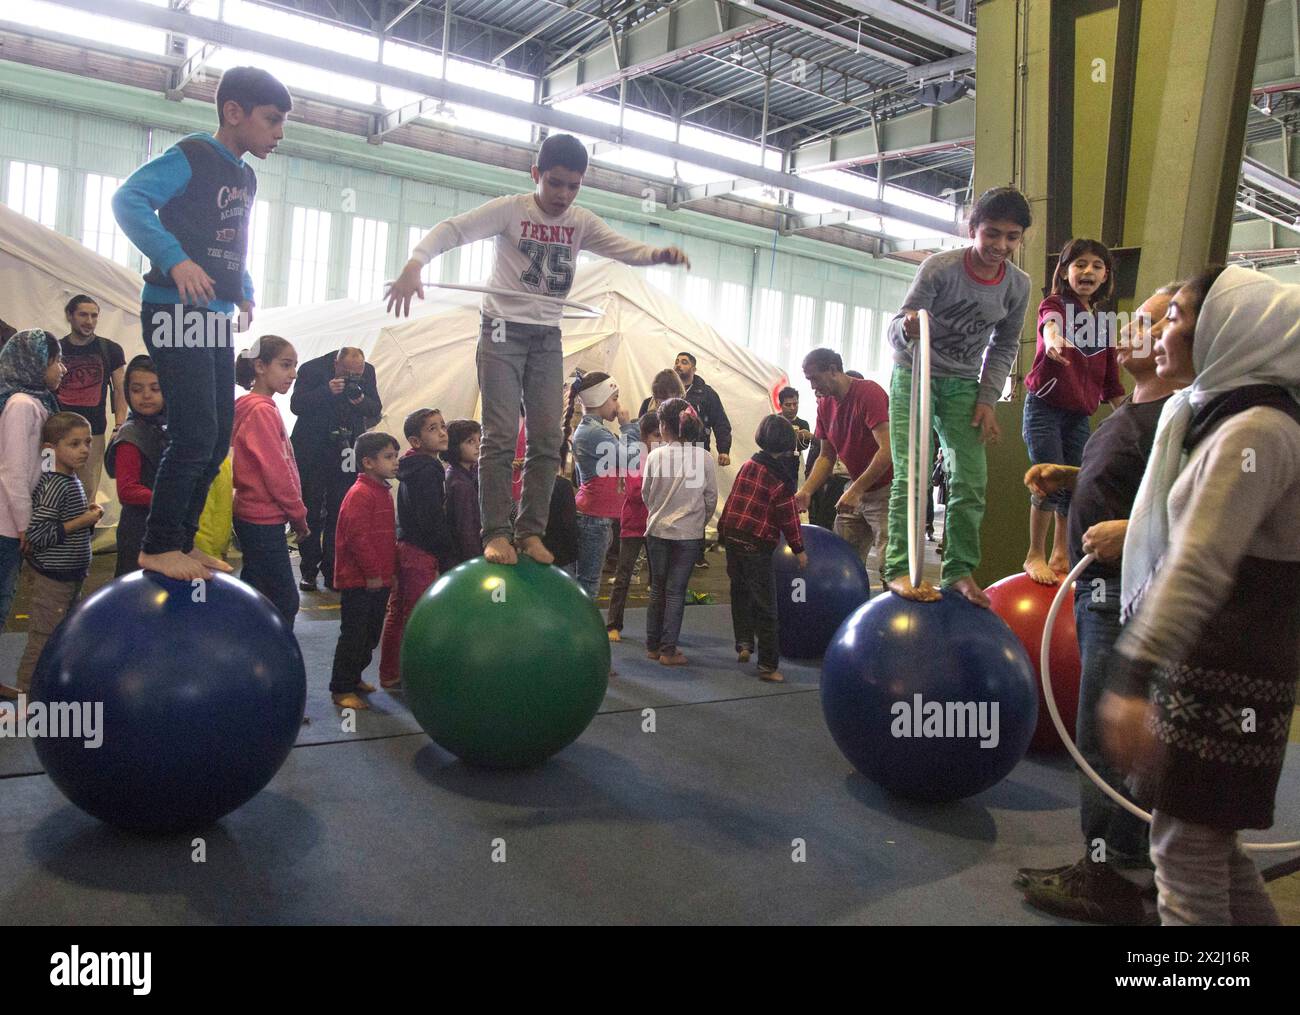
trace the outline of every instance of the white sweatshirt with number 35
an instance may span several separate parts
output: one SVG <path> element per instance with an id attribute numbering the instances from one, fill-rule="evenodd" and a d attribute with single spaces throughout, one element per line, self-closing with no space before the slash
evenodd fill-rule
<path id="1" fill-rule="evenodd" d="M 656 248 L 621 236 L 591 211 L 572 203 L 560 217 L 544 214 L 532 193 L 499 197 L 463 214 L 445 220 L 433 228 L 412 251 L 412 257 L 424 265 L 450 249 L 495 236 L 495 258 L 487 286 L 521 293 L 519 297 L 485 294 L 482 309 L 485 316 L 525 324 L 559 326 L 564 306 L 551 300 L 529 299 L 529 293 L 566 299 L 572 285 L 580 249 L 631 265 L 652 265 Z"/>

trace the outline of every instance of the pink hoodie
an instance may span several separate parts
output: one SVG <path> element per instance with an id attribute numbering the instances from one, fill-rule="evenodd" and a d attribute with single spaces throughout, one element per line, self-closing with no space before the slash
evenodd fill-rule
<path id="1" fill-rule="evenodd" d="M 0 416 L 0 535 L 18 539 L 26 531 L 31 517 L 31 495 L 41 476 L 41 431 L 49 413 L 42 403 L 28 394 L 18 392 L 11 396 Z"/>
<path id="2" fill-rule="evenodd" d="M 297 530 L 306 527 L 307 511 L 302 499 L 300 478 L 292 446 L 287 436 L 280 412 L 270 397 L 249 393 L 236 400 L 232 437 L 234 497 L 233 515 L 242 521 L 264 525 L 292 523 Z"/>

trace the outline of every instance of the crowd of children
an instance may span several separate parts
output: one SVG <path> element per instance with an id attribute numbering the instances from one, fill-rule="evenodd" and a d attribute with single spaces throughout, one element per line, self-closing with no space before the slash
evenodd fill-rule
<path id="1" fill-rule="evenodd" d="M 1026 573 L 1051 585 L 1086 551 L 1123 578 L 1104 618 L 1080 618 L 1087 675 L 1080 741 L 1102 765 L 1101 745 L 1156 787 L 1152 852 L 1165 922 L 1276 919 L 1236 842 L 1236 828 L 1270 825 L 1300 649 L 1300 549 L 1287 508 L 1300 490 L 1300 383 L 1294 294 L 1239 268 L 1210 273 L 1165 293 L 1168 319 L 1150 371 L 1119 355 L 1103 314 L 1115 288 L 1115 259 L 1101 242 L 1078 237 L 1062 249 L 1039 323 L 1023 421 L 1032 502 Z M 496 253 L 477 354 L 483 424 L 419 408 L 402 425 L 407 447 L 377 429 L 360 434 L 352 449 L 355 477 L 337 517 L 333 578 L 342 612 L 329 689 L 338 708 L 367 709 L 365 671 L 379 647 L 381 685 L 398 686 L 401 633 L 418 599 L 448 568 L 477 557 L 515 565 L 519 553 L 567 568 L 594 600 L 616 520 L 621 542 L 607 622 L 609 640 L 620 641 L 630 580 L 643 547 L 650 571 L 645 653 L 667 668 L 687 665 L 681 637 L 688 581 L 718 506 L 717 465 L 705 446 L 707 428 L 670 370 L 661 374 L 635 422 L 607 372 L 575 375 L 561 409 L 560 313 L 582 248 L 632 264 L 690 264 L 681 250 L 633 243 L 575 204 L 588 154 L 576 137 L 553 134 L 540 146 L 530 194 L 504 197 L 441 223 L 420 241 L 389 295 L 389 308 L 407 314 L 426 263 L 455 246 L 493 237 Z M 243 261 L 257 178 L 243 157 L 274 152 L 292 99 L 267 72 L 245 67 L 226 72 L 217 91 L 218 130 L 186 137 L 130 176 L 112 201 L 120 226 L 150 261 L 140 309 L 147 355 L 103 362 L 130 411 L 103 453 L 120 502 L 116 575 L 140 568 L 195 581 L 230 567 L 196 542 L 209 490 L 230 453 L 233 528 L 243 552 L 242 580 L 265 595 L 291 630 L 299 607 L 285 530 L 310 536 L 296 459 L 275 398 L 293 387 L 299 359 L 290 341 L 269 334 L 235 357 L 229 318 L 251 319 L 255 294 Z M 886 541 L 881 577 L 894 594 L 928 603 L 941 594 L 926 581 L 914 587 L 907 570 L 906 494 L 910 383 L 921 310 L 930 316 L 933 414 L 948 492 L 941 584 L 982 607 L 989 601 L 975 580 L 988 476 L 984 446 L 1001 438 L 995 413 L 1017 355 L 1031 280 L 1010 261 L 1033 218 L 1024 195 L 1006 186 L 981 195 L 969 219 L 971 246 L 926 258 L 888 330 L 895 362 L 889 395 L 848 375 L 834 350 L 813 350 L 803 367 L 820 398 L 816 439 L 831 444 L 800 491 L 800 453 L 813 439 L 793 402 L 761 420 L 754 437 L 760 450 L 740 467 L 716 526 L 727 558 L 735 652 L 767 681 L 781 681 L 771 557 L 782 538 L 805 566 L 799 513 L 841 457 L 852 477 L 835 510 Z M 10 611 L 22 562 L 32 570 L 27 644 L 8 698 L 27 690 L 42 646 L 77 600 L 91 564 L 91 534 L 102 514 L 79 477 L 103 436 L 98 420 L 59 407 L 65 352 L 57 338 L 38 329 L 14 332 L 0 348 L 0 631 Z M 1214 697 L 1204 673 L 1232 668 L 1195 627 L 1201 623 L 1249 657 L 1251 633 L 1275 649 L 1240 677 L 1268 682 L 1278 696 L 1268 755 L 1246 764 L 1205 724 L 1195 734 L 1220 746 L 1213 760 L 1187 754 L 1166 697 L 1148 704 L 1148 689 L 1180 683 Z M 1107 464 L 1129 471 L 1150 449 L 1151 463 L 1123 503 L 1089 490 L 1088 478 Z M 1085 870 L 1064 888 L 1063 869 L 1022 872 L 1029 891 L 1060 899 L 1097 874 Z M 1090 517 L 1133 510 L 1132 524 L 1112 519 L 1081 529 L 1068 500 L 1080 477 Z M 1122 411 L 1087 453 L 1091 417 L 1104 400 Z M 1241 452 L 1263 446 L 1265 482 L 1242 483 Z M 1164 740 L 1165 770 L 1153 777 L 1150 728 Z M 1125 400 L 1120 362 L 1140 381 L 1136 401 Z M 1250 312 L 1257 335 L 1232 325 L 1234 308 Z M 1247 340 L 1270 352 L 1267 369 L 1245 353 Z M 197 322 L 210 341 L 178 342 Z M 1192 359 L 1193 332 L 1208 344 Z M 571 435 L 576 484 L 567 479 Z M 1146 845 L 1133 835 L 1135 866 Z"/>

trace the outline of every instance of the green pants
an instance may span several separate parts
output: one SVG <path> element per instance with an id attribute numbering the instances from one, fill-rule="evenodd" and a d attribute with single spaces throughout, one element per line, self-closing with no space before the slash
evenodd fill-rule
<path id="1" fill-rule="evenodd" d="M 946 507 L 941 582 L 944 586 L 973 573 L 981 559 L 980 532 L 985 505 L 987 460 L 979 429 L 970 425 L 976 405 L 979 385 L 975 380 L 956 378 L 931 378 L 931 404 L 933 423 L 943 450 L 949 495 Z M 882 576 L 886 582 L 908 574 L 907 487 L 907 455 L 912 372 L 897 366 L 892 373 L 890 396 L 890 434 L 894 477 L 890 492 L 887 548 Z M 928 476 L 921 480 L 928 486 Z"/>

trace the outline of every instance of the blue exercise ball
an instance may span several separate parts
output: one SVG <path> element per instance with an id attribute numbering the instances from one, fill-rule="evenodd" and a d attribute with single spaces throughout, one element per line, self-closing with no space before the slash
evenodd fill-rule
<path id="1" fill-rule="evenodd" d="M 801 532 L 808 559 L 807 567 L 801 569 L 783 537 L 773 557 L 773 581 L 777 602 L 780 654 L 793 659 L 813 659 L 821 657 L 843 621 L 870 597 L 870 586 L 867 571 L 854 547 L 841 537 L 820 526 L 801 524 Z"/>
<path id="2" fill-rule="evenodd" d="M 1024 756 L 1034 733 L 1038 711 L 1036 672 L 1017 638 L 996 614 L 946 590 L 938 603 L 916 603 L 888 593 L 856 610 L 839 629 L 823 660 L 821 695 L 824 716 L 835 743 L 858 771 L 893 795 L 927 801 L 950 801 L 977 794 L 1002 780 Z"/>
<path id="3" fill-rule="evenodd" d="M 305 665 L 295 637 L 272 604 L 254 589 L 220 572 L 210 581 L 193 584 L 138 570 L 104 586 L 75 607 L 47 644 L 34 673 L 31 698 L 49 713 L 77 708 L 89 719 L 102 707 L 98 747 L 87 747 L 85 739 L 41 737 L 35 740 L 36 751 L 50 778 L 74 805 L 106 823 L 134 831 L 156 833 L 196 829 L 217 820 L 255 796 L 276 774 L 293 746 L 303 718 L 306 693 Z"/>

